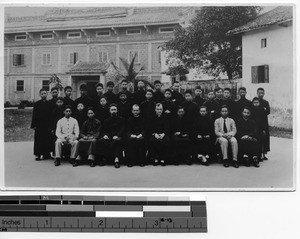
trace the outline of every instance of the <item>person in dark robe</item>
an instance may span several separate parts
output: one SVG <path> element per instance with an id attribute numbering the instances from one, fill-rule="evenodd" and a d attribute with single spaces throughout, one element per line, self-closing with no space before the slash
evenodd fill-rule
<path id="1" fill-rule="evenodd" d="M 121 89 L 119 93 L 117 95 L 118 103 L 120 100 L 120 95 L 124 93 L 125 94 L 127 95 L 127 101 L 130 103 L 132 103 L 133 98 L 132 100 L 132 98 L 133 96 L 131 92 L 129 91 L 128 90 L 128 81 L 124 79 L 121 82 Z"/>
<path id="2" fill-rule="evenodd" d="M 126 120 L 131 116 L 131 104 L 127 99 L 127 95 L 124 93 L 119 94 L 119 96 L 120 98 L 118 104 L 117 102 L 118 111 L 118 115 Z"/>
<path id="3" fill-rule="evenodd" d="M 173 83 L 172 90 L 173 88 L 172 96 L 172 100 L 174 103 L 177 109 L 180 105 L 181 105 L 184 100 L 184 98 L 182 94 L 180 92 L 180 85 L 178 81 L 176 81 Z"/>
<path id="4" fill-rule="evenodd" d="M 145 120 L 147 124 L 153 118 L 155 114 L 155 102 L 151 99 L 153 99 L 153 91 L 150 89 L 149 88 L 146 92 L 146 100 L 143 102 L 142 103 L 140 108 L 141 110 L 141 115 Z"/>
<path id="5" fill-rule="evenodd" d="M 192 124 L 194 120 L 198 115 L 199 113 L 199 109 L 198 105 L 194 102 L 193 103 L 192 92 L 191 90 L 186 90 L 184 94 L 185 100 L 181 105 L 184 109 L 184 115 L 186 119 L 189 124 Z"/>
<path id="6" fill-rule="evenodd" d="M 265 91 L 263 88 L 258 88 L 257 91 L 257 95 L 259 99 L 260 103 L 260 105 L 264 110 L 267 116 L 267 118 L 270 113 L 270 106 L 268 101 L 264 99 Z M 266 157 L 267 154 L 270 150 L 270 140 L 269 125 L 267 120 L 267 122 L 268 126 L 265 132 L 264 139 L 263 160 L 267 160 L 269 159 Z"/>
<path id="7" fill-rule="evenodd" d="M 104 95 L 106 98 L 109 106 L 111 103 L 115 103 L 116 104 L 118 100 L 117 96 L 113 91 L 115 85 L 114 84 L 112 81 L 108 81 L 106 85 L 107 87 L 107 92 L 104 93 Z"/>
<path id="8" fill-rule="evenodd" d="M 257 129 L 255 121 L 250 118 L 251 112 L 250 107 L 249 109 L 246 105 L 242 112 L 242 116 L 243 117 L 238 120 L 236 125 L 237 129 L 236 139 L 238 140 L 239 150 L 239 158 L 242 158 L 246 165 L 246 166 L 250 166 L 250 162 L 252 162 L 255 167 L 259 167 L 258 154 L 258 146 L 257 133 Z"/>
<path id="9" fill-rule="evenodd" d="M 97 94 L 93 100 L 93 108 L 96 109 L 98 107 L 100 100 L 101 97 L 103 97 L 103 93 L 104 87 L 102 83 L 99 82 L 95 85 Z"/>
<path id="10" fill-rule="evenodd" d="M 263 153 L 264 151 L 265 146 L 263 145 L 267 142 L 266 137 L 266 133 L 269 127 L 268 124 L 268 117 L 266 112 L 264 108 L 260 106 L 260 102 L 258 97 L 254 97 L 252 101 L 253 106 L 252 109 L 251 118 L 256 122 L 257 128 L 258 151 L 258 157 L 259 161 L 263 161 L 264 157 Z"/>
<path id="11" fill-rule="evenodd" d="M 146 96 L 145 98 L 146 93 L 145 88 L 145 84 L 143 80 L 139 80 L 137 83 L 137 90 L 133 93 L 133 97 L 132 104 L 136 104 L 140 105 L 142 102 L 146 100 Z"/>
<path id="12" fill-rule="evenodd" d="M 218 87 L 214 89 L 215 95 L 215 101 L 217 101 L 220 106 L 222 105 L 223 101 L 223 89 Z"/>
<path id="13" fill-rule="evenodd" d="M 55 148 L 56 134 L 55 136 L 56 131 L 56 127 L 57 123 L 60 119 L 64 117 L 64 98 L 60 97 L 58 97 L 56 102 L 56 106 L 53 111 L 51 117 L 51 152 L 53 153 L 55 152 Z"/>
<path id="14" fill-rule="evenodd" d="M 195 91 L 195 96 L 193 100 L 193 102 L 194 102 L 199 106 L 197 107 L 201 107 L 204 104 L 205 100 L 206 99 L 202 98 L 202 90 L 200 86 L 196 86 Z"/>
<path id="15" fill-rule="evenodd" d="M 128 119 L 127 124 L 127 151 L 126 149 L 127 155 L 127 166 L 130 167 L 133 165 L 138 164 L 142 167 L 145 165 L 145 153 L 146 155 L 145 146 L 145 139 L 146 129 L 145 120 L 141 117 L 140 113 L 140 109 L 139 105 L 135 104 L 132 107 L 132 116 Z"/>
<path id="16" fill-rule="evenodd" d="M 93 167 L 96 165 L 94 155 L 90 154 L 91 150 L 91 146 L 93 142 L 97 142 L 96 141 L 99 136 L 101 127 L 101 123 L 97 118 L 96 120 L 94 110 L 93 108 L 89 108 L 88 107 L 87 112 L 88 119 L 84 122 L 80 131 L 79 138 L 80 138 L 77 145 L 76 159 L 73 165 L 75 167 L 79 165 L 79 164 L 83 159 L 83 157 L 88 157 L 88 161 L 90 162 L 90 166 Z"/>
<path id="17" fill-rule="evenodd" d="M 51 109 L 49 101 L 47 101 L 47 90 L 45 89 L 41 89 L 39 93 L 40 93 L 41 100 L 39 100 L 34 104 L 32 117 L 31 128 L 34 129 L 34 154 L 36 158 L 34 158 L 38 161 L 41 160 L 42 155 L 44 159 L 52 158 L 50 157 L 51 145 L 51 140 L 50 142 L 51 137 L 50 133 L 51 119 Z"/>
<path id="18" fill-rule="evenodd" d="M 160 103 L 164 101 L 165 99 L 164 94 L 161 89 L 162 88 L 162 84 L 161 81 L 157 80 L 155 81 L 154 82 L 154 87 L 155 89 L 153 95 L 153 101 L 156 103 Z"/>
<path id="19" fill-rule="evenodd" d="M 166 117 L 163 113 L 163 107 L 161 103 L 157 103 L 155 107 L 155 116 L 149 121 L 147 133 L 148 137 L 149 149 L 150 158 L 152 158 L 154 163 L 153 162 L 154 166 L 156 166 L 160 163 L 161 167 L 166 165 L 165 159 L 166 161 L 167 156 L 169 141 L 169 125 L 168 121 Z"/>
<path id="20" fill-rule="evenodd" d="M 93 142 L 91 146 L 90 155 L 99 155 L 101 158 L 100 162 L 100 166 L 104 166 L 105 162 L 104 158 L 109 159 L 114 162 L 115 168 L 120 168 L 120 159 L 122 156 L 122 146 L 125 135 L 126 126 L 126 122 L 123 117 L 118 116 L 118 109 L 116 104 L 111 104 L 109 108 L 110 113 L 110 117 L 103 122 L 102 131 L 101 129 L 100 135 L 97 141 Z"/>
<path id="21" fill-rule="evenodd" d="M 215 139 L 214 132 L 214 123 L 207 113 L 207 109 L 206 106 L 201 106 L 200 109 L 200 114 L 195 120 L 193 125 L 192 130 L 191 136 L 194 144 L 194 152 L 195 156 L 194 158 L 201 160 L 201 164 L 204 165 L 208 166 L 212 158 L 213 154 L 213 148 Z"/>
<path id="22" fill-rule="evenodd" d="M 51 90 L 51 92 L 52 98 L 49 100 L 50 110 L 52 113 L 55 107 L 56 109 L 56 103 L 58 96 L 58 88 L 56 87 L 52 87 Z"/>
<path id="23" fill-rule="evenodd" d="M 236 113 L 236 102 L 232 99 L 231 90 L 232 89 L 226 88 L 225 88 L 223 92 L 223 100 L 221 104 L 222 105 L 220 106 L 225 105 L 228 107 L 229 114 L 228 117 L 234 119 L 235 119 Z"/>
<path id="24" fill-rule="evenodd" d="M 95 118 L 99 120 L 103 125 L 104 120 L 105 120 L 110 117 L 109 108 L 107 100 L 105 96 L 102 96 L 100 99 L 99 103 L 95 111 Z"/>
<path id="25" fill-rule="evenodd" d="M 190 120 L 186 117 L 184 108 L 183 106 L 179 106 L 177 110 L 177 116 L 172 120 L 171 125 L 171 134 L 170 132 L 171 139 L 171 143 L 172 143 L 170 151 L 174 153 L 174 161 L 175 165 L 179 165 L 178 164 L 183 162 L 183 160 L 186 164 L 191 165 L 192 163 L 191 156 L 192 158 L 192 147 L 190 134 L 191 132 L 191 124 Z"/>
<path id="26" fill-rule="evenodd" d="M 176 115 L 176 108 L 174 102 L 172 100 L 172 90 L 170 89 L 166 89 L 164 94 L 165 100 L 160 103 L 162 103 L 164 112 L 163 112 L 167 117 L 168 121 L 171 122 L 171 121 Z"/>
<path id="27" fill-rule="evenodd" d="M 74 118 L 77 120 L 79 127 L 80 130 L 83 124 L 87 119 L 87 116 L 86 109 L 83 103 L 78 103 L 77 108 L 77 110 L 75 114 L 74 113 Z"/>
<path id="28" fill-rule="evenodd" d="M 208 115 L 212 120 L 213 121 L 220 117 L 220 106 L 216 100 L 215 102 L 215 98 L 214 91 L 210 90 L 207 95 L 207 99 L 204 103 L 203 105 L 206 106 L 207 111 Z"/>
<path id="29" fill-rule="evenodd" d="M 76 108 L 74 100 L 71 98 L 72 94 L 72 87 L 70 86 L 66 86 L 64 89 L 64 95 L 65 93 L 64 102 L 64 106 L 70 105 L 72 108 L 72 112 L 75 112 L 75 108 Z"/>
<path id="30" fill-rule="evenodd" d="M 90 108 L 88 107 L 93 107 L 94 102 L 93 101 L 87 94 L 87 85 L 85 84 L 81 84 L 80 87 L 80 92 L 81 96 L 75 100 L 74 105 L 75 103 L 75 107 L 77 107 L 79 103 L 82 103 L 83 104 L 85 109 Z M 75 109 L 75 113 L 79 112 L 78 111 L 78 109 Z"/>
<path id="31" fill-rule="evenodd" d="M 239 90 L 239 94 L 240 98 L 237 102 L 236 100 L 236 114 L 235 119 L 238 119 L 242 117 L 242 112 L 244 108 L 245 107 L 247 106 L 251 111 L 252 107 L 252 102 L 250 100 L 246 99 L 246 96 L 247 92 L 245 87 L 240 87 Z"/>

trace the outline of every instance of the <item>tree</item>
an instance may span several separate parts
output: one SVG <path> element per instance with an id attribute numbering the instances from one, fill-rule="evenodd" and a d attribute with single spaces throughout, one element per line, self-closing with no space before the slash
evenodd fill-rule
<path id="1" fill-rule="evenodd" d="M 242 43 L 240 35 L 226 35 L 228 31 L 240 26 L 256 18 L 262 7 L 252 6 L 228 6 L 224 7 L 202 7 L 194 19 L 192 19 L 189 26 L 185 28 L 179 25 L 175 30 L 175 37 L 166 43 L 164 47 L 168 52 L 170 57 L 175 57 L 180 59 L 187 68 L 198 68 L 205 73 L 217 77 L 219 76 L 221 72 L 225 73 L 226 72 L 229 79 L 232 79 L 236 75 L 241 77 L 242 51 Z"/>
<path id="2" fill-rule="evenodd" d="M 49 85 L 53 84 L 53 86 L 58 88 L 59 92 L 62 91 L 63 88 L 61 79 L 55 74 L 52 74 L 49 79 Z"/>

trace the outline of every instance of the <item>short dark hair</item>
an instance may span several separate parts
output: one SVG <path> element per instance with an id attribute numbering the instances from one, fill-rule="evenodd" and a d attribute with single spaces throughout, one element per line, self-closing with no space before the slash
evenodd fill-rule
<path id="1" fill-rule="evenodd" d="M 252 100 L 252 102 L 256 100 L 259 101 L 259 98 L 258 97 L 254 97 Z"/>
<path id="2" fill-rule="evenodd" d="M 193 95 L 192 91 L 190 90 L 186 90 L 184 94 L 188 94 Z"/>
<path id="3" fill-rule="evenodd" d="M 172 95 L 172 90 L 170 88 L 166 88 L 168 89 L 165 89 L 165 93 L 168 92 L 170 92 Z"/>
<path id="4" fill-rule="evenodd" d="M 98 99 L 101 100 L 103 98 L 107 100 L 107 97 L 103 96 L 102 96 Z"/>
<path id="5" fill-rule="evenodd" d="M 250 111 L 251 114 L 251 108 L 247 106 L 244 106 L 242 110 L 244 111 L 244 109 L 246 109 Z"/>
<path id="6" fill-rule="evenodd" d="M 146 92 L 151 92 L 153 95 L 153 90 L 151 89 L 147 89 Z"/>
<path id="7" fill-rule="evenodd" d="M 56 103 L 59 99 L 60 100 L 64 102 L 64 98 L 62 97 L 58 97 L 56 100 Z"/>
<path id="8" fill-rule="evenodd" d="M 239 90 L 239 91 L 243 90 L 246 91 L 246 88 L 244 87 L 240 87 Z"/>
<path id="9" fill-rule="evenodd" d="M 47 89 L 43 88 L 41 89 L 40 89 L 39 93 L 41 93 L 43 91 L 47 92 Z"/>
<path id="10" fill-rule="evenodd" d="M 223 91 L 229 91 L 231 94 L 231 89 L 227 87 L 226 89 L 225 87 Z"/>
<path id="11" fill-rule="evenodd" d="M 121 84 L 124 82 L 126 82 L 128 85 L 128 81 L 125 79 L 124 78 L 121 82 Z"/>
<path id="12" fill-rule="evenodd" d="M 81 84 L 80 86 L 80 90 L 87 90 L 87 85 L 85 84 Z"/>
<path id="13" fill-rule="evenodd" d="M 64 92 L 65 92 L 69 89 L 72 90 L 72 87 L 71 86 L 67 86 L 64 88 Z"/>
<path id="14" fill-rule="evenodd" d="M 223 89 L 219 87 L 218 87 L 214 89 L 214 92 L 216 92 L 220 90 L 224 91 L 223 90 Z"/>
<path id="15" fill-rule="evenodd" d="M 154 86 L 156 84 L 162 84 L 160 80 L 155 80 L 154 82 Z"/>
<path id="16" fill-rule="evenodd" d="M 99 86 L 103 88 L 104 88 L 103 84 L 99 82 L 95 85 L 95 88 L 99 87 Z"/>
<path id="17" fill-rule="evenodd" d="M 257 89 L 257 93 L 260 89 L 262 91 L 265 91 L 263 87 L 262 89 L 261 87 Z"/>
<path id="18" fill-rule="evenodd" d="M 198 89 L 202 90 L 201 86 L 197 86 L 196 85 L 195 90 Z"/>
<path id="19" fill-rule="evenodd" d="M 156 107 L 162 106 L 163 107 L 162 103 L 156 103 L 155 106 Z"/>
<path id="20" fill-rule="evenodd" d="M 110 86 L 114 87 L 115 85 L 113 81 L 108 81 L 106 85 L 107 87 Z"/>
<path id="21" fill-rule="evenodd" d="M 210 89 L 212 90 L 208 90 L 207 94 L 212 93 L 210 92 L 214 93 L 214 90 Z"/>
<path id="22" fill-rule="evenodd" d="M 201 105 L 199 109 L 204 108 L 207 110 L 207 107 L 205 105 Z"/>
<path id="23" fill-rule="evenodd" d="M 59 91 L 57 90 L 59 90 L 58 87 L 54 86 L 56 87 L 53 87 L 51 88 L 51 92 L 55 90 Z"/>
<path id="24" fill-rule="evenodd" d="M 69 109 L 72 111 L 72 106 L 68 105 L 67 104 L 64 108 L 64 110 Z"/>
<path id="25" fill-rule="evenodd" d="M 115 107 L 118 108 L 117 105 L 118 104 L 112 103 L 109 105 L 109 110 L 111 107 Z"/>
<path id="26" fill-rule="evenodd" d="M 92 110 L 95 114 L 95 112 L 93 107 L 89 107 L 86 112 L 89 112 L 87 111 Z"/>
<path id="27" fill-rule="evenodd" d="M 180 84 L 179 83 L 179 81 L 174 81 L 173 85 L 176 83 Z"/>
<path id="28" fill-rule="evenodd" d="M 229 109 L 227 105 L 222 105 L 220 109 L 223 110 L 221 109 L 226 108 L 229 112 Z"/>

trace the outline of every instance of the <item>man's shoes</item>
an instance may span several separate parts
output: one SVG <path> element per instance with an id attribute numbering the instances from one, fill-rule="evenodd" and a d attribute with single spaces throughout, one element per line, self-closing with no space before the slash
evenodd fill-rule
<path id="1" fill-rule="evenodd" d="M 37 161 L 41 161 L 41 160 L 40 156 L 38 156 L 34 159 Z"/>
<path id="2" fill-rule="evenodd" d="M 129 164 L 128 162 L 127 167 L 132 167 L 133 166 L 130 162 Z"/>
<path id="3" fill-rule="evenodd" d="M 118 161 L 114 163 L 115 168 L 120 168 L 120 165 Z"/>
<path id="4" fill-rule="evenodd" d="M 192 165 L 192 161 L 189 159 L 187 159 L 186 162 L 187 165 Z"/>
<path id="5" fill-rule="evenodd" d="M 55 166 L 59 166 L 60 164 L 60 159 L 56 159 L 54 163 Z"/>
<path id="6" fill-rule="evenodd" d="M 239 168 L 239 165 L 237 161 L 235 159 L 232 164 L 234 168 Z"/>
<path id="7" fill-rule="evenodd" d="M 99 167 L 100 165 L 101 167 L 105 165 L 104 161 L 102 159 L 99 163 Z"/>
<path id="8" fill-rule="evenodd" d="M 45 155 L 44 154 L 43 159 L 53 159 L 50 154 L 49 155 Z"/>
<path id="9" fill-rule="evenodd" d="M 79 166 L 78 160 L 77 162 L 76 160 L 73 164 L 73 167 L 75 167 Z"/>
<path id="10" fill-rule="evenodd" d="M 91 161 L 90 163 L 90 167 L 95 167 L 96 165 L 94 161 Z"/>
<path id="11" fill-rule="evenodd" d="M 144 167 L 145 165 L 146 164 L 142 163 L 141 162 L 140 167 Z"/>
<path id="12" fill-rule="evenodd" d="M 269 159 L 265 156 L 264 155 L 263 160 L 267 160 Z"/>
<path id="13" fill-rule="evenodd" d="M 244 155 L 243 159 L 245 163 L 246 168 L 247 167 L 250 167 L 250 161 L 248 156 L 246 155 Z"/>
<path id="14" fill-rule="evenodd" d="M 166 164 L 164 160 L 160 160 L 160 165 L 162 166 L 166 166 Z"/>
<path id="15" fill-rule="evenodd" d="M 224 159 L 223 166 L 226 168 L 230 167 L 229 166 L 228 159 Z"/>
<path id="16" fill-rule="evenodd" d="M 155 159 L 153 165 L 153 166 L 157 166 L 158 165 L 158 161 L 159 160 Z"/>
<path id="17" fill-rule="evenodd" d="M 253 163 L 254 167 L 260 167 L 259 162 L 257 158 L 253 158 Z"/>

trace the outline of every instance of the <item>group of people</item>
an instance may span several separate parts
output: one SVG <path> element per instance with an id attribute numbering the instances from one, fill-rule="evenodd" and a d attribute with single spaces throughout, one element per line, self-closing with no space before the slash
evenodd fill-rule
<path id="1" fill-rule="evenodd" d="M 199 86 L 193 91 L 188 89 L 181 95 L 179 82 L 174 82 L 170 89 L 162 90 L 162 84 L 159 80 L 154 82 L 154 90 L 146 89 L 144 81 L 138 81 L 134 94 L 128 90 L 128 82 L 124 79 L 121 83 L 121 89 L 116 95 L 113 91 L 114 83 L 109 81 L 106 86 L 108 91 L 104 93 L 104 85 L 97 82 L 96 87 L 97 96 L 92 100 L 87 94 L 87 87 L 84 83 L 80 87 L 81 96 L 75 100 L 71 99 L 72 89 L 69 85 L 64 88 L 64 97 L 59 97 L 59 90 L 55 87 L 51 89 L 52 99 L 47 100 L 47 92 L 44 88 L 40 90 L 41 100 L 37 101 L 34 105 L 31 127 L 35 129 L 34 144 L 34 154 L 37 160 L 55 157 L 55 166 L 59 166 L 64 155 L 68 155 L 73 166 L 77 166 L 87 161 L 93 167 L 98 164 L 102 166 L 106 164 L 112 164 L 118 169 L 122 163 L 130 167 L 137 165 L 144 166 L 148 164 L 159 165 L 173 164 L 178 165 L 184 163 L 191 165 L 194 161 L 207 166 L 213 161 L 222 161 L 225 168 L 231 165 L 237 169 L 241 163 L 245 165 L 259 167 L 259 162 L 267 159 L 266 155 L 270 148 L 268 117 L 270 110 L 269 102 L 264 99 L 265 92 L 263 88 L 257 88 L 257 96 L 251 101 L 246 98 L 246 88 L 242 87 L 238 89 L 239 100 L 232 99 L 230 88 L 218 88 L 207 92 L 207 99 L 202 98 L 202 90 Z"/>

